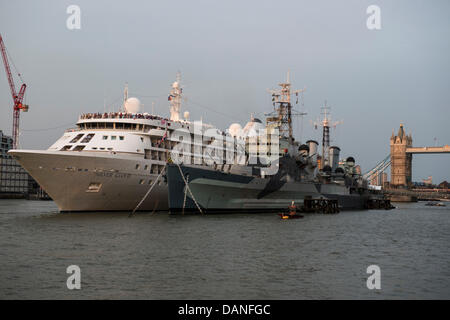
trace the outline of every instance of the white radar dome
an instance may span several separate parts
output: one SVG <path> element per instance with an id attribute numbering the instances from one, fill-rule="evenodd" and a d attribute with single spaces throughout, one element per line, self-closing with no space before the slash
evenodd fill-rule
<path id="1" fill-rule="evenodd" d="M 179 84 L 176 80 L 172 85 L 173 88 L 178 88 L 179 86 Z"/>
<path id="2" fill-rule="evenodd" d="M 242 126 L 238 123 L 234 123 L 232 124 L 231 124 L 228 130 L 231 136 L 235 137 L 238 136 L 242 136 Z"/>
<path id="3" fill-rule="evenodd" d="M 125 109 L 127 113 L 140 113 L 141 111 L 141 105 L 140 100 L 134 97 L 131 97 L 127 99 L 125 103 Z"/>
<path id="4" fill-rule="evenodd" d="M 257 136 L 263 133 L 261 132 L 263 131 L 259 131 L 265 129 L 264 125 L 262 124 L 261 120 L 260 120 L 256 118 L 252 118 L 250 122 L 247 123 L 243 130 L 243 132 L 244 136 L 248 136 L 250 137 Z"/>

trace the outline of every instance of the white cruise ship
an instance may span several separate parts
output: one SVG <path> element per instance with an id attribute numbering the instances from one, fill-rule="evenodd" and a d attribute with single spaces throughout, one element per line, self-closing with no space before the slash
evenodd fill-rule
<path id="1" fill-rule="evenodd" d="M 75 129 L 66 130 L 62 136 L 46 150 L 13 150 L 9 151 L 50 196 L 57 204 L 61 212 L 76 211 L 132 211 L 139 205 L 139 211 L 168 210 L 167 182 L 162 172 L 170 158 L 171 151 L 181 138 L 174 139 L 173 134 L 174 130 L 182 128 L 191 131 L 195 123 L 188 120 L 188 112 L 182 120 L 180 114 L 182 91 L 178 78 L 173 84 L 169 97 L 170 105 L 170 120 L 160 116 L 140 112 L 139 99 L 129 97 L 126 89 L 122 110 L 114 113 L 102 113 L 82 114 L 79 118 Z M 205 147 L 214 143 L 215 138 L 207 139 L 203 137 L 200 141 L 201 145 L 194 145 L 191 153 L 185 152 L 183 156 L 201 160 Z M 239 139 L 221 131 L 213 129 L 226 139 Z M 236 148 L 227 151 L 227 143 L 225 142 L 218 147 L 227 152 L 236 152 Z M 200 123 L 202 130 L 212 129 L 212 126 Z M 146 195 L 152 186 L 151 193 Z M 206 165 L 203 160 L 200 165 Z M 199 150 L 198 155 L 194 149 Z"/>

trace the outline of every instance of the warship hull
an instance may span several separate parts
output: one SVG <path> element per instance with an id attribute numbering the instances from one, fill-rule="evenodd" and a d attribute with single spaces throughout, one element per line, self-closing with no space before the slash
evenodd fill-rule
<path id="1" fill-rule="evenodd" d="M 168 196 L 168 202 L 170 213 L 175 214 L 192 212 L 199 213 L 199 206 L 203 212 L 217 213 L 224 212 L 254 212 L 258 213 L 267 212 L 278 212 L 282 210 L 286 210 L 291 203 L 302 204 L 305 198 L 314 199 L 329 199 L 338 200 L 339 210 L 349 210 L 364 209 L 370 194 L 353 193 L 344 185 L 332 183 L 327 184 L 297 181 L 274 181 L 274 179 L 228 173 L 208 168 L 170 164 L 167 168 Z M 189 187 L 186 189 L 186 181 Z"/>

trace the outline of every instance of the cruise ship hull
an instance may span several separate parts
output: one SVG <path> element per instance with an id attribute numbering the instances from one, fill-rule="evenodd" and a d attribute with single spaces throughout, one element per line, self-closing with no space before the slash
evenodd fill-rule
<path id="1" fill-rule="evenodd" d="M 300 182 L 296 181 L 276 182 L 268 178 L 261 178 L 236 174 L 231 174 L 204 168 L 185 166 L 169 165 L 167 169 L 169 211 L 173 214 L 185 212 L 199 212 L 196 202 L 202 211 L 213 212 L 274 212 L 287 209 L 293 200 L 296 204 L 302 204 L 306 197 L 314 199 L 324 198 L 338 200 L 340 210 L 363 209 L 369 198 L 369 194 L 352 194 L 346 186 L 332 183 L 328 184 L 322 184 L 311 182 Z M 193 196 L 186 188 L 186 184 L 180 173 L 180 168 L 188 184 Z"/>
<path id="2" fill-rule="evenodd" d="M 151 165 L 148 160 L 137 159 L 132 156 L 110 155 L 105 155 L 83 152 L 64 152 L 44 150 L 40 151 L 32 150 L 11 150 L 10 153 L 54 200 L 61 212 L 86 211 L 133 211 L 150 188 L 153 181 L 157 178 L 158 174 L 150 174 Z M 167 196 L 167 183 L 161 178 L 141 205 L 138 211 L 168 210 Z M 142 170 L 147 166 L 148 170 Z"/>

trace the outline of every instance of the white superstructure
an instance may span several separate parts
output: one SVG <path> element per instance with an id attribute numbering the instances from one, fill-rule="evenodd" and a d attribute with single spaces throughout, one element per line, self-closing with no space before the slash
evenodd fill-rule
<path id="1" fill-rule="evenodd" d="M 202 128 L 198 134 L 213 130 L 224 138 L 218 146 L 214 137 L 197 139 L 193 130 L 194 122 L 180 119 L 181 96 L 182 92 L 179 75 L 174 83 L 169 97 L 170 105 L 170 119 L 155 115 L 141 112 L 139 99 L 128 97 L 128 87 L 124 93 L 124 103 L 121 111 L 110 113 L 92 113 L 80 115 L 75 128 L 66 130 L 62 136 L 46 150 L 11 150 L 10 152 L 35 179 L 57 204 L 61 211 L 132 211 L 142 199 L 156 179 L 158 179 L 151 193 L 140 206 L 140 210 L 167 210 L 167 184 L 161 172 L 170 159 L 171 151 L 180 142 L 180 138 L 173 134 L 175 130 L 180 129 L 188 132 L 194 142 L 187 152 L 183 151 L 183 158 L 188 157 L 194 163 L 200 165 L 214 165 L 201 160 L 205 150 L 209 145 L 215 144 L 214 149 L 235 155 L 236 151 L 235 144 L 229 150 L 227 141 L 243 139 L 215 129 L 209 125 L 197 123 Z"/>

